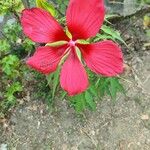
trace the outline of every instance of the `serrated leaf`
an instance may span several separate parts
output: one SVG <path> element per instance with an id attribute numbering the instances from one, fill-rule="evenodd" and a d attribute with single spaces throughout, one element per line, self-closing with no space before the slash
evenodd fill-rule
<path id="1" fill-rule="evenodd" d="M 97 96 L 97 91 L 95 86 L 94 85 L 90 85 L 89 90 L 94 96 Z"/>
<path id="2" fill-rule="evenodd" d="M 96 36 L 96 39 L 95 37 L 94 42 L 96 42 L 100 40 L 104 40 L 109 39 L 115 40 L 114 39 L 112 36 L 104 34 L 99 34 L 99 32 Z"/>
<path id="3" fill-rule="evenodd" d="M 54 76 L 52 77 L 54 77 L 53 81 L 52 94 L 52 100 L 54 98 L 57 87 L 59 83 L 59 78 L 60 68 L 58 68 L 54 74 Z"/>
<path id="4" fill-rule="evenodd" d="M 116 78 L 116 82 L 118 83 L 117 86 L 118 91 L 124 94 L 126 94 L 125 91 L 125 90 L 122 84 L 120 83 L 118 78 Z"/>
<path id="5" fill-rule="evenodd" d="M 116 78 L 110 78 L 110 88 L 109 88 L 112 99 L 115 100 L 116 98 L 117 90 L 117 85 L 118 87 L 117 83 L 118 84 L 115 79 Z"/>
<path id="6" fill-rule="evenodd" d="M 6 52 L 10 50 L 10 45 L 8 40 L 4 39 L 0 39 L 0 57 L 2 52 Z"/>
<path id="7" fill-rule="evenodd" d="M 85 99 L 87 103 L 93 111 L 96 110 L 96 104 L 94 100 L 93 99 L 92 95 L 87 91 L 85 93 Z"/>
<path id="8" fill-rule="evenodd" d="M 52 84 L 52 80 L 54 75 L 52 72 L 50 75 L 46 75 L 47 84 L 48 86 L 51 82 Z"/>
<path id="9" fill-rule="evenodd" d="M 19 92 L 23 90 L 23 88 L 21 84 L 19 83 L 21 82 L 15 82 L 7 88 L 7 91 L 5 97 L 9 98 L 13 98 L 14 99 L 15 98 L 13 94 L 16 92 Z"/>
<path id="10" fill-rule="evenodd" d="M 9 76 L 13 76 L 14 74 L 17 78 L 17 73 L 16 75 L 17 71 L 15 70 L 19 67 L 20 61 L 19 63 L 19 58 L 15 55 L 7 55 L 9 56 L 4 57 L 1 62 L 2 66 L 2 71 L 8 75 Z"/>
<path id="11" fill-rule="evenodd" d="M 117 93 L 120 92 L 124 93 L 125 95 L 125 91 L 123 87 L 120 83 L 118 78 L 114 77 L 106 77 L 108 78 L 104 77 L 102 77 L 97 81 L 96 85 L 100 92 L 101 97 L 102 97 L 106 94 L 110 96 L 111 96 L 112 99 L 115 100 L 117 96 Z"/>
<path id="12" fill-rule="evenodd" d="M 77 113 L 80 113 L 85 109 L 86 105 L 85 99 L 83 95 L 84 94 L 81 94 L 73 97 L 75 103 L 74 106 Z"/>
<path id="13" fill-rule="evenodd" d="M 66 98 L 67 92 L 63 91 L 62 91 L 61 98 L 59 99 L 64 100 L 65 96 Z"/>
<path id="14" fill-rule="evenodd" d="M 99 88 L 101 98 L 102 97 L 103 97 L 107 91 L 107 94 L 109 90 L 107 90 L 108 88 L 108 82 L 107 78 L 103 77 L 101 77 L 100 80 L 99 79 L 97 83 L 96 83 L 98 88 Z"/>
<path id="15" fill-rule="evenodd" d="M 115 39 L 118 40 L 123 43 L 128 47 L 124 40 L 122 39 L 119 32 L 114 30 L 114 29 L 111 28 L 105 25 L 103 25 L 101 29 L 102 31 L 110 35 Z"/>
<path id="16" fill-rule="evenodd" d="M 110 86 L 109 85 L 110 94 L 112 95 L 110 95 L 112 98 L 112 100 L 115 100 L 117 96 L 117 93 L 120 92 L 124 93 L 125 94 L 124 88 L 123 87 L 120 83 L 118 78 L 116 78 L 112 77 L 114 78 L 109 78 Z"/>

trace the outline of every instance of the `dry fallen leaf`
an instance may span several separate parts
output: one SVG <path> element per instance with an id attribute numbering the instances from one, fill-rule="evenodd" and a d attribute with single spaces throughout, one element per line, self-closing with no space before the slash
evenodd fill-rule
<path id="1" fill-rule="evenodd" d="M 142 115 L 141 118 L 143 120 L 149 120 L 149 116 L 147 115 Z"/>

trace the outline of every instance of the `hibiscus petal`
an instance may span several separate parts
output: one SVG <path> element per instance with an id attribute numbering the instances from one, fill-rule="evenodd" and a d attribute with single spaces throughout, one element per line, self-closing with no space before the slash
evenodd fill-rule
<path id="1" fill-rule="evenodd" d="M 33 56 L 28 59 L 26 63 L 34 69 L 44 74 L 48 74 L 56 70 L 57 67 L 67 47 L 66 46 L 58 47 L 53 47 L 53 48 L 46 46 L 42 47 L 39 47 L 36 51 Z"/>
<path id="2" fill-rule="evenodd" d="M 118 45 L 111 41 L 107 40 L 108 41 L 104 41 L 92 44 L 84 45 L 78 45 L 81 50 L 84 60 L 87 65 L 93 72 L 107 76 L 115 76 L 123 72 L 123 56 L 121 50 Z"/>
<path id="3" fill-rule="evenodd" d="M 67 36 L 66 36 L 64 31 L 63 30 L 63 29 L 58 23 L 49 13 L 42 9 L 38 8 L 34 8 L 30 9 L 25 9 L 22 13 L 21 22 L 23 29 L 24 33 L 30 38 L 34 41 L 36 42 L 43 43 L 53 42 L 61 40 L 68 40 Z"/>
<path id="4" fill-rule="evenodd" d="M 72 33 L 73 37 L 74 40 L 79 39 L 86 39 L 90 37 L 95 36 L 98 32 L 104 20 L 104 16 L 105 12 L 104 8 L 104 4 L 103 0 L 70 0 L 70 2 L 66 13 L 67 25 L 70 32 Z"/>
<path id="5" fill-rule="evenodd" d="M 88 78 L 85 70 L 82 64 L 75 53 L 74 50 L 72 50 L 69 56 L 65 62 L 62 68 L 61 73 L 60 79 L 61 87 L 68 92 L 68 94 L 72 96 L 80 93 L 86 90 L 88 86 Z"/>

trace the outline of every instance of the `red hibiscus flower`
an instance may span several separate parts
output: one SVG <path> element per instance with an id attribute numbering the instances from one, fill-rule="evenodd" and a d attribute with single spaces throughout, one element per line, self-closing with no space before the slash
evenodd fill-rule
<path id="1" fill-rule="evenodd" d="M 55 19 L 47 12 L 39 8 L 26 9 L 23 11 L 21 21 L 24 33 L 32 40 L 35 42 L 44 43 L 50 43 L 60 41 L 66 41 L 63 45 L 55 47 L 49 46 L 45 46 L 37 48 L 35 54 L 26 61 L 28 65 L 44 74 L 48 74 L 56 70 L 62 58 L 67 57 L 61 69 L 60 78 L 60 83 L 62 88 L 67 91 L 69 95 L 73 95 L 78 94 L 86 90 L 88 86 L 88 77 L 84 68 L 83 64 L 85 64 L 94 72 L 106 76 L 115 76 L 123 71 L 123 58 L 121 50 L 118 45 L 111 41 L 107 40 L 101 42 L 90 44 L 82 44 L 78 43 L 78 39 L 83 39 L 85 40 L 96 35 L 101 27 L 104 20 L 105 11 L 104 6 L 103 0 L 70 0 L 68 8 L 66 12 L 66 21 L 67 27 L 72 36 L 71 40 L 65 33 L 63 29 Z M 83 61 L 80 60 L 77 54 L 77 49 L 80 50 L 83 60 Z"/>

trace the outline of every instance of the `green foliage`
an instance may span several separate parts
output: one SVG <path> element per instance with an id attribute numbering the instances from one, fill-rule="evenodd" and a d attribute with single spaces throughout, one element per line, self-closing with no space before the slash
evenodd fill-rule
<path id="1" fill-rule="evenodd" d="M 22 84 L 23 77 L 26 73 L 26 71 L 25 67 L 22 63 L 22 58 L 25 57 L 28 53 L 32 51 L 34 47 L 34 43 L 29 40 L 30 39 L 24 38 L 22 37 L 22 33 L 20 24 L 16 22 L 12 23 L 8 22 L 3 28 L 1 32 L 2 32 L 3 39 L 2 37 L 0 40 L 0 74 L 1 86 L 0 98 L 2 99 L 0 102 L 0 117 L 4 117 L 7 113 L 12 108 L 17 104 L 17 96 L 23 89 L 22 90 L 23 85 Z"/>
<path id="2" fill-rule="evenodd" d="M 50 75 L 47 76 L 48 85 L 50 85 L 50 87 L 52 90 L 52 99 L 54 99 L 56 91 L 57 91 L 57 88 L 59 84 L 59 80 L 60 68 L 58 68 L 55 72 L 50 74 Z"/>
<path id="3" fill-rule="evenodd" d="M 25 55 L 29 52 L 31 52 L 34 48 L 35 43 L 30 40 L 31 39 L 25 38 L 23 37 L 22 30 L 20 24 L 16 22 L 12 22 L 12 23 L 9 22 L 5 25 L 4 26 L 2 30 L 3 39 L 0 39 L 0 56 L 8 54 L 14 54 L 18 56 L 19 58 L 24 56 Z"/>
<path id="4" fill-rule="evenodd" d="M 146 4 L 150 4 L 150 0 L 143 0 Z"/>
<path id="5" fill-rule="evenodd" d="M 19 75 L 19 71 L 18 73 L 17 68 L 18 68 L 20 63 L 18 57 L 15 55 L 9 55 L 5 57 L 4 57 L 1 62 L 2 66 L 2 70 L 6 75 L 11 77 L 15 77 Z"/>
<path id="6" fill-rule="evenodd" d="M 15 106 L 17 102 L 16 100 L 17 100 L 15 95 L 17 92 L 21 92 L 23 89 L 21 84 L 19 83 L 21 82 L 15 82 L 10 85 L 7 85 L 7 88 L 5 94 L 3 98 L 3 100 L 0 104 L 0 111 L 1 109 L 0 114 L 0 118 L 3 117 L 4 117 L 4 115 L 10 108 Z"/>
<path id="7" fill-rule="evenodd" d="M 104 25 L 103 25 L 101 29 L 103 32 L 104 33 L 100 34 L 98 33 L 95 38 L 94 41 L 95 42 L 100 41 L 98 40 L 110 39 L 114 41 L 118 40 L 119 41 L 126 45 L 127 47 L 127 45 L 123 39 L 121 37 L 119 31 L 115 30 L 112 28 L 108 26 Z"/>
<path id="8" fill-rule="evenodd" d="M 0 39 L 0 57 L 10 49 L 10 45 L 8 40 L 4 39 Z"/>
<path id="9" fill-rule="evenodd" d="M 85 94 L 85 99 L 88 107 L 92 110 L 96 110 L 96 104 L 94 100 L 93 101 L 93 97 L 92 93 L 91 93 L 88 91 L 86 91 Z"/>
<path id="10" fill-rule="evenodd" d="M 19 71 L 21 71 L 20 66 L 21 66 L 19 58 L 15 55 L 7 55 L 9 56 L 5 56 L 0 62 L 0 66 L 2 70 L 2 72 L 0 76 L 1 84 L 3 85 L 1 89 L 1 93 L 2 101 L 0 103 L 0 113 L 1 115 L 5 115 L 5 114 L 8 110 L 16 105 L 16 98 L 15 94 L 21 91 L 22 91 L 22 86 L 21 82 L 20 77 L 22 73 Z"/>
<path id="11" fill-rule="evenodd" d="M 105 78 L 107 77 L 103 77 L 99 79 L 96 84 L 97 84 L 98 87 L 96 88 L 98 88 L 100 92 L 100 96 L 102 97 L 106 94 L 110 96 L 111 96 L 112 100 L 115 100 L 117 96 L 117 93 L 120 92 L 125 93 L 125 91 L 121 83 L 120 83 L 118 78 L 117 77 Z"/>
<path id="12" fill-rule="evenodd" d="M 20 24 L 19 24 L 16 22 L 10 23 L 8 22 L 4 27 L 2 31 L 4 36 L 5 36 L 5 38 L 8 42 L 9 40 L 9 43 L 16 45 L 16 43 L 22 34 L 22 30 Z"/>
<path id="13" fill-rule="evenodd" d="M 137 0 L 138 3 L 145 4 L 150 4 L 150 0 Z"/>
<path id="14" fill-rule="evenodd" d="M 70 96 L 71 106 L 73 106 L 74 107 L 78 114 L 79 113 L 83 112 L 86 109 L 91 109 L 89 110 L 95 111 L 96 109 L 96 104 L 98 100 L 103 98 L 106 95 L 110 96 L 113 101 L 115 101 L 117 97 L 117 93 L 119 93 L 120 92 L 125 94 L 125 91 L 122 85 L 117 77 L 98 77 L 91 75 L 94 77 L 93 80 L 94 81 L 91 81 L 90 87 L 84 92 L 78 95 L 71 97 Z M 95 83 L 96 80 L 96 85 Z"/>
<path id="15" fill-rule="evenodd" d="M 23 5 L 21 1 L 22 0 L 1 0 L 0 3 L 0 15 L 5 14 L 12 13 L 10 12 L 16 11 L 14 12 L 19 12 L 23 9 Z"/>
<path id="16" fill-rule="evenodd" d="M 36 0 L 36 6 L 43 9 L 47 10 L 52 16 L 56 17 L 57 16 L 57 12 L 54 6 L 53 5 L 53 4 L 46 2 L 48 1 L 42 0 Z"/>
<path id="17" fill-rule="evenodd" d="M 25 38 L 22 42 L 22 47 L 26 52 L 30 52 L 34 49 L 35 43 L 30 40 L 31 39 Z"/>

